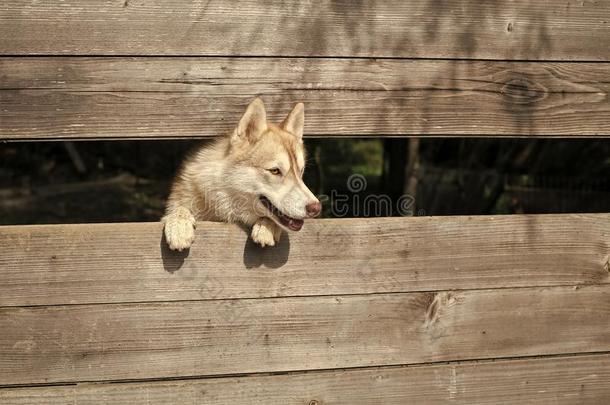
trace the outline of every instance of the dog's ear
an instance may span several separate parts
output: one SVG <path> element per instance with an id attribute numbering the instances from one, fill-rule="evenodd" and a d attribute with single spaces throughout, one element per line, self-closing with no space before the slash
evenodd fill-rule
<path id="1" fill-rule="evenodd" d="M 282 129 L 293 134 L 301 141 L 303 135 L 304 121 L 304 107 L 303 103 L 298 103 L 288 115 L 285 119 L 280 125 Z"/>
<path id="2" fill-rule="evenodd" d="M 235 129 L 231 138 L 232 142 L 243 140 L 256 141 L 267 128 L 266 113 L 263 101 L 259 98 L 256 98 L 250 103 Z"/>

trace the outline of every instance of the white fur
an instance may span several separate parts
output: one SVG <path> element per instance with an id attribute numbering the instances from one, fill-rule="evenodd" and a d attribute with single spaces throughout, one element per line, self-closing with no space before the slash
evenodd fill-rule
<path id="1" fill-rule="evenodd" d="M 233 133 L 199 150 L 190 158 L 186 160 L 179 175 L 174 182 L 164 218 L 166 239 L 171 249 L 180 250 L 190 247 L 194 239 L 195 220 L 205 220 L 242 223 L 253 226 L 251 235 L 253 240 L 263 246 L 273 246 L 279 239 L 283 226 L 264 206 L 259 199 L 261 195 L 265 196 L 284 214 L 296 219 L 303 219 L 307 217 L 306 205 L 319 201 L 301 180 L 305 162 L 302 144 L 303 114 L 302 104 L 298 104 L 279 127 L 267 123 L 264 105 L 257 98 L 249 106 Z M 273 168 L 280 168 L 282 175 L 271 174 Z"/>

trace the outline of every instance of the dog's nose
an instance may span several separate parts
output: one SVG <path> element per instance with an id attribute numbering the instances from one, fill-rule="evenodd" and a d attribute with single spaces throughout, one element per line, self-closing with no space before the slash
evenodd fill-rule
<path id="1" fill-rule="evenodd" d="M 319 201 L 315 201 L 317 202 L 310 203 L 306 206 L 306 210 L 308 218 L 309 217 L 315 217 L 319 215 L 321 211 L 321 204 Z"/>

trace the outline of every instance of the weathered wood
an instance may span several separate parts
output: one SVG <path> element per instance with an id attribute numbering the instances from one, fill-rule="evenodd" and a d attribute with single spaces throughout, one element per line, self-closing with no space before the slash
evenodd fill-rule
<path id="1" fill-rule="evenodd" d="M 562 4 L 549 0 L 540 1 L 520 0 L 508 2 L 501 0 L 486 1 L 468 0 L 457 2 L 422 0 L 381 0 L 373 2 L 355 1 L 275 2 L 260 0 L 241 1 L 237 7 L 222 1 L 158 0 L 113 0 L 100 3 L 83 0 L 63 0 L 60 4 L 28 0 L 4 0 L 0 12 L 0 53 L 27 55 L 37 54 L 120 55 L 233 55 L 458 58 L 542 60 L 610 60 L 610 4 L 606 1 L 568 1 Z"/>
<path id="2" fill-rule="evenodd" d="M 259 375 L 235 378 L 112 384 L 80 384 L 76 386 L 62 386 L 0 390 L 0 402 L 13 405 L 31 404 L 62 405 L 68 403 L 83 405 L 142 403 L 149 405 L 184 404 L 232 405 L 257 403 L 287 405 L 320 404 L 370 404 L 401 405 L 406 403 L 445 404 L 449 402 L 457 404 L 512 404 L 516 403 L 537 404 L 586 404 L 597 405 L 610 402 L 610 356 L 604 354 L 549 358 L 476 362 L 412 367 L 387 367 L 353 370 L 297 373 L 286 375 Z"/>
<path id="3" fill-rule="evenodd" d="M 166 300 L 270 297 L 440 290 L 609 283 L 608 261 L 610 256 L 610 214 L 478 217 L 441 217 L 309 220 L 300 233 L 284 234 L 279 246 L 262 249 L 249 242 L 247 233 L 237 226 L 207 222 L 199 224 L 195 243 L 189 254 L 170 252 L 161 238 L 163 225 L 155 223 L 24 226 L 0 226 L 0 306 L 127 302 Z"/>
<path id="4" fill-rule="evenodd" d="M 262 95 L 273 120 L 280 121 L 296 101 L 306 103 L 306 136 L 364 136 L 397 135 L 585 137 L 610 136 L 610 64 L 572 63 L 522 63 L 462 61 L 439 61 L 199 58 L 0 58 L 0 139 L 75 139 L 212 137 L 226 134 L 236 124 L 246 105 L 256 95 Z"/>
<path id="5" fill-rule="evenodd" d="M 577 353 L 607 352 L 610 348 L 610 285 L 601 286 L 504 289 L 452 292 L 282 298 L 278 299 L 197 301 L 164 303 L 5 308 L 0 308 L 0 385 L 189 376 L 340 368 L 505 357 Z"/>

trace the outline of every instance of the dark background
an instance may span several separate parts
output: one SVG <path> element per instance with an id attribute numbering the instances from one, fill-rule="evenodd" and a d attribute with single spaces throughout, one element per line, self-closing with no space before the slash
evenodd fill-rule
<path id="1" fill-rule="evenodd" d="M 597 140 L 466 139 L 424 138 L 416 145 L 408 139 L 310 139 L 306 141 L 309 153 L 305 181 L 317 195 L 342 194 L 348 196 L 348 216 L 384 215 L 400 215 L 395 208 L 401 195 L 408 193 L 416 200 L 413 215 L 437 215 L 535 213 L 610 212 L 610 142 Z M 186 153 L 205 141 L 117 141 L 0 143 L 0 224 L 144 221 L 157 221 L 161 217 L 172 178 Z M 363 207 L 366 195 L 388 195 L 394 202 L 391 208 L 376 212 L 367 212 Z M 354 174 L 363 175 L 367 186 L 360 186 L 358 194 L 348 188 L 348 178 Z M 337 216 L 331 208 L 337 201 L 325 200 L 324 217 Z M 409 157 L 419 164 L 409 166 Z"/>

